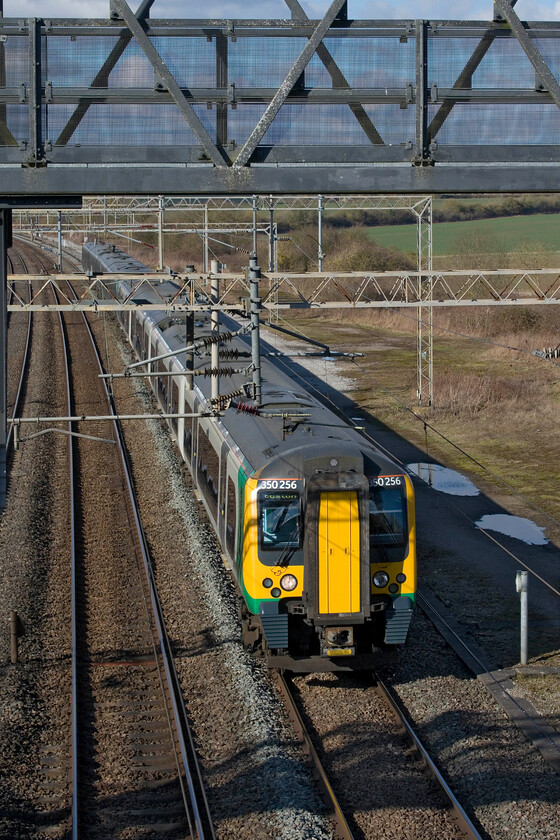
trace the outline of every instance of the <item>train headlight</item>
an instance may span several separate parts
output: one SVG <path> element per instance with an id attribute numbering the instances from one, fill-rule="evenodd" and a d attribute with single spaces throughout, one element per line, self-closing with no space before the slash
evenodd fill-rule
<path id="1" fill-rule="evenodd" d="M 373 582 L 376 587 L 381 588 L 386 587 L 389 581 L 389 575 L 384 571 L 377 571 L 373 576 Z"/>
<path id="2" fill-rule="evenodd" d="M 294 575 L 290 574 L 286 574 L 281 578 L 280 583 L 281 588 L 286 591 L 292 591 L 296 588 L 298 583 L 297 579 Z"/>
<path id="3" fill-rule="evenodd" d="M 266 588 L 271 588 L 273 585 L 273 581 L 272 579 L 267 577 L 263 581 L 263 586 Z"/>
<path id="4" fill-rule="evenodd" d="M 399 573 L 398 575 L 397 573 L 396 579 L 398 583 L 404 583 L 406 580 L 406 575 L 403 573 Z"/>

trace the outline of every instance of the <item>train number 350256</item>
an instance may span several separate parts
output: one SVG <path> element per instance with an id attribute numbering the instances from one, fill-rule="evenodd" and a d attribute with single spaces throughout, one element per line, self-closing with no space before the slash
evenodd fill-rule
<path id="1" fill-rule="evenodd" d="M 403 476 L 380 476 L 369 481 L 372 486 L 388 487 L 389 486 L 400 486 L 403 482 Z"/>
<path id="2" fill-rule="evenodd" d="M 263 479 L 258 481 L 258 489 L 277 490 L 298 489 L 298 480 L 278 479 Z"/>

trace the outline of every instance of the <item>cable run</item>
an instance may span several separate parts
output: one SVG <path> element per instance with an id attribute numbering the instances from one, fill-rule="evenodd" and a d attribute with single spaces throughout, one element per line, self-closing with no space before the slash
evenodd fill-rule
<path id="1" fill-rule="evenodd" d="M 432 328 L 463 338 L 488 344 L 499 348 L 512 350 L 512 351 L 525 354 L 530 356 L 550 363 L 554 366 L 560 368 L 560 365 L 545 357 L 535 354 L 533 351 L 493 341 L 485 338 L 462 333 L 433 323 Z M 408 315 L 404 312 L 399 311 L 399 315 L 422 325 L 429 329 L 431 325 L 421 319 L 419 321 L 415 316 Z"/>

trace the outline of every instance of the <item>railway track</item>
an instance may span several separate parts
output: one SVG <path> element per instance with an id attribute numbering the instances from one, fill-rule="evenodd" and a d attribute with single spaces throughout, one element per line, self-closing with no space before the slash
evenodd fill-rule
<path id="1" fill-rule="evenodd" d="M 12 605 L 33 603 L 33 614 L 23 608 L 27 633 L 40 632 L 44 639 L 30 643 L 36 655 L 18 667 L 18 688 L 33 706 L 36 726 L 21 722 L 22 732 L 36 731 L 28 761 L 21 755 L 17 738 L 3 740 L 4 759 L 21 768 L 20 778 L 0 808 L 0 836 L 71 838 L 121 837 L 122 833 L 145 837 L 213 839 L 214 831 L 158 599 L 117 418 L 111 421 L 71 425 L 52 422 L 50 431 L 19 423 L 18 475 L 14 475 L 14 496 L 21 498 L 20 485 L 37 486 L 30 495 L 28 516 L 42 535 L 28 555 L 32 578 L 8 596 Z M 31 378 L 31 403 L 23 413 L 68 416 L 73 413 L 116 415 L 100 378 L 100 358 L 93 362 L 86 346 L 96 347 L 84 317 L 76 313 L 64 316 L 47 313 L 36 316 L 49 331 L 38 330 L 34 361 L 46 361 L 47 370 Z M 63 355 L 56 342 L 56 324 L 65 344 L 67 400 L 51 378 Z M 24 244 L 17 259 L 34 274 L 45 268 L 44 257 L 32 257 Z M 50 386 L 37 391 L 36 379 Z M 20 814 L 23 801 L 30 804 Z"/>
<path id="2" fill-rule="evenodd" d="M 12 454 L 13 419 L 20 411 L 31 342 L 33 319 L 32 312 L 18 314 L 17 324 L 13 319 L 13 313 L 7 312 L 8 339 L 8 357 L 10 361 L 8 372 L 7 391 L 8 411 L 7 448 L 8 459 Z M 15 265 L 19 262 L 23 273 L 30 273 L 27 263 L 21 254 L 15 249 L 11 248 L 8 254 L 8 270 L 13 273 Z M 27 291 L 21 290 L 21 297 L 31 299 L 31 285 L 29 281 Z M 12 287 L 9 303 L 14 298 L 14 291 Z"/>
<path id="3" fill-rule="evenodd" d="M 364 775 L 364 767 L 373 760 L 377 761 L 378 757 L 375 753 L 372 753 L 373 759 L 369 758 L 365 759 L 365 749 L 362 749 L 362 755 L 358 760 L 356 756 L 358 742 L 362 740 L 363 730 L 357 728 L 357 736 L 353 745 L 352 749 L 349 749 L 346 754 L 346 765 L 348 769 L 347 776 L 351 776 L 350 784 L 355 783 L 356 778 L 358 778 L 362 775 Z M 342 778 L 342 785 L 337 777 L 335 771 L 333 784 L 339 794 L 341 800 L 344 813 L 349 814 L 348 818 L 352 826 L 354 827 L 353 816 L 352 818 L 353 810 L 350 804 L 348 802 L 348 795 L 345 789 L 348 782 L 349 781 Z M 44 772 L 43 770 L 43 775 L 48 784 L 55 785 L 55 777 L 56 773 L 60 773 L 61 771 L 67 775 L 67 768 L 65 767 L 56 766 L 51 762 L 50 764 L 46 763 L 43 764 Z M 358 705 L 360 705 L 360 713 L 367 718 L 371 715 L 371 707 L 369 702 L 366 704 L 362 704 L 359 696 L 363 689 L 363 685 L 356 691 L 355 687 L 351 689 L 358 698 Z M 442 829 L 434 828 L 433 832 L 423 831 L 421 836 L 427 838 L 434 836 L 438 836 L 437 833 L 439 830 L 439 836 L 451 837 L 455 837 L 456 835 Z M 401 798 L 403 783 L 402 776 L 396 780 L 394 788 L 394 797 L 398 805 Z M 398 830 L 393 823 L 393 834 L 389 828 L 387 834 L 383 833 L 381 829 L 375 829 L 376 834 L 368 833 L 368 836 L 397 836 L 394 832 Z M 329 696 L 332 697 L 340 692 L 340 686 L 329 686 Z M 325 764 L 330 764 L 329 757 L 329 752 L 330 748 L 327 742 L 324 751 L 326 758 Z M 412 837 L 416 835 L 410 833 L 409 829 L 403 829 L 400 836 L 408 836 Z M 382 775 L 387 772 L 387 767 L 381 763 L 379 766 L 379 771 Z M 103 332 L 98 333 L 98 341 L 100 346 L 103 346 Z M 44 752 L 52 758 L 54 754 L 54 750 L 50 748 Z M 213 719 L 209 731 L 214 731 L 216 728 L 216 723 Z M 179 580 L 179 576 L 176 572 L 173 586 L 177 588 L 177 581 Z M 183 638 L 190 638 L 189 633 L 183 630 L 181 637 Z M 99 671 L 109 666 L 101 664 L 97 666 Z M 30 831 L 28 835 L 24 830 L 23 836 L 36 836 Z M 101 322 L 97 322 L 95 327 L 103 329 Z M 52 789 L 45 791 L 43 795 L 51 794 L 53 789 Z M 237 827 L 241 828 L 241 823 L 245 821 L 244 819 L 240 819 Z M 500 837 L 503 835 L 496 834 L 492 831 L 492 836 Z M 26 444 L 26 447 L 22 447 L 22 450 L 32 446 L 32 444 Z M 332 766 L 329 766 L 329 775 L 332 775 Z M 250 773 L 254 774 L 255 770 L 253 761 L 253 766 Z M 350 722 L 347 727 L 357 726 L 351 722 Z M 54 808 L 55 804 L 55 800 L 51 798 L 51 802 Z M 332 720 L 333 714 L 332 709 L 329 709 Z M 406 764 L 406 756 L 403 762 L 401 757 L 401 763 Z M 194 667 L 194 670 L 200 669 L 200 665 Z M 336 719 L 342 723 L 343 721 L 342 717 Z M 239 813 L 245 814 L 244 810 L 240 809 Z M 200 686 L 200 677 L 199 680 L 196 684 L 196 686 Z M 232 780 L 232 785 L 231 792 L 234 788 L 234 783 Z M 210 762 L 215 760 L 214 756 L 211 757 Z M 161 562 L 158 567 L 163 567 L 163 562 Z M 223 702 L 224 706 L 227 706 L 225 699 Z M 328 742 L 329 737 L 328 734 L 325 740 Z M 148 469 L 145 463 L 143 469 Z M 229 712 L 229 718 L 232 718 L 231 712 Z M 358 828 L 357 834 L 359 835 L 360 829 Z M 184 661 L 180 664 L 187 665 Z M 240 836 L 235 831 L 234 835 Z M 38 804 L 38 798 L 34 802 Z M 114 672 L 109 676 L 113 677 Z M 0 829 L 0 835 L 3 833 Z M 382 808 L 378 808 L 378 810 L 382 810 Z M 338 714 L 338 711 L 335 716 L 335 718 Z M 387 806 L 392 808 L 392 805 Z M 328 702 L 330 705 L 330 699 Z M 6 836 L 10 836 L 8 833 Z M 545 836 L 543 833 L 541 836 Z M 98 411 L 97 413 L 102 413 Z"/>
<path id="4" fill-rule="evenodd" d="M 213 838 L 212 823 L 188 723 L 177 682 L 161 609 L 151 577 L 150 560 L 139 516 L 116 415 L 115 421 L 73 425 L 72 468 L 74 526 L 72 530 L 72 838 L 113 837 L 128 829 L 152 837 L 164 832 L 179 838 Z M 85 318 L 76 313 L 65 318 L 73 398 L 68 414 L 108 413 L 99 409 L 104 401 L 114 415 L 109 393 L 102 393 L 101 364 L 98 356 L 95 369 L 84 352 L 85 342 L 94 343 Z"/>
<path id="5" fill-rule="evenodd" d="M 344 772 L 338 774 L 336 781 L 331 781 L 314 743 L 314 739 L 320 743 L 319 749 L 325 754 L 325 765 L 329 760 L 336 766 L 337 759 L 329 759 L 331 731 L 318 733 L 313 722 L 321 713 L 311 699 L 313 678 L 287 678 L 279 671 L 273 677 L 293 724 L 313 767 L 313 771 L 334 822 L 336 836 L 341 840 L 352 840 L 356 836 L 393 836 L 397 819 L 395 814 L 402 793 L 389 785 L 389 798 L 383 803 L 383 793 L 368 803 L 367 799 L 353 796 L 352 788 L 375 790 L 383 770 L 383 760 L 380 754 L 372 756 L 368 771 L 361 769 L 362 778 L 358 781 L 349 759 Z M 466 840 L 481 840 L 481 836 L 447 783 L 389 689 L 379 677 L 375 675 L 373 685 L 366 688 L 363 679 L 359 688 L 362 694 L 360 723 L 365 729 L 371 716 L 375 696 L 396 722 L 399 739 L 403 736 L 406 743 L 399 761 L 401 768 L 406 768 L 411 750 L 417 758 L 416 767 L 421 767 L 430 780 L 422 799 L 424 813 L 422 825 L 415 830 L 411 816 L 407 836 L 422 838 L 457 837 Z M 343 674 L 340 687 L 336 685 L 336 678 L 331 675 L 325 678 L 334 694 L 349 681 Z M 344 717 L 336 717 L 338 709 L 336 705 L 333 711 L 337 729 L 344 730 L 348 725 Z M 436 815 L 431 833 L 426 815 L 431 808 Z M 409 802 L 401 817 L 406 821 L 411 806 Z M 347 747 L 349 756 L 356 747 L 355 743 Z M 355 696 L 351 708 L 356 709 L 356 692 L 351 690 Z M 418 778 L 410 782 L 418 787 Z M 448 826 L 442 834 L 442 825 Z M 331 776 L 336 779 L 336 769 Z"/>

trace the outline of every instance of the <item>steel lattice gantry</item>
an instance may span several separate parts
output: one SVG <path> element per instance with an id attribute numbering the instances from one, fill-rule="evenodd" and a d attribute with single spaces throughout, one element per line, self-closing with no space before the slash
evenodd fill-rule
<path id="1" fill-rule="evenodd" d="M 109 19 L 0 19 L 0 168 L 4 195 L 162 194 L 403 193 L 547 191 L 559 189 L 560 71 L 560 22 L 520 22 L 512 0 L 495 0 L 492 21 L 378 21 L 349 19 L 345 0 L 334 0 L 321 20 L 310 20 L 298 0 L 286 0 L 287 20 L 160 20 L 148 18 L 154 0 L 144 0 L 134 13 L 124 0 L 111 0 Z"/>

